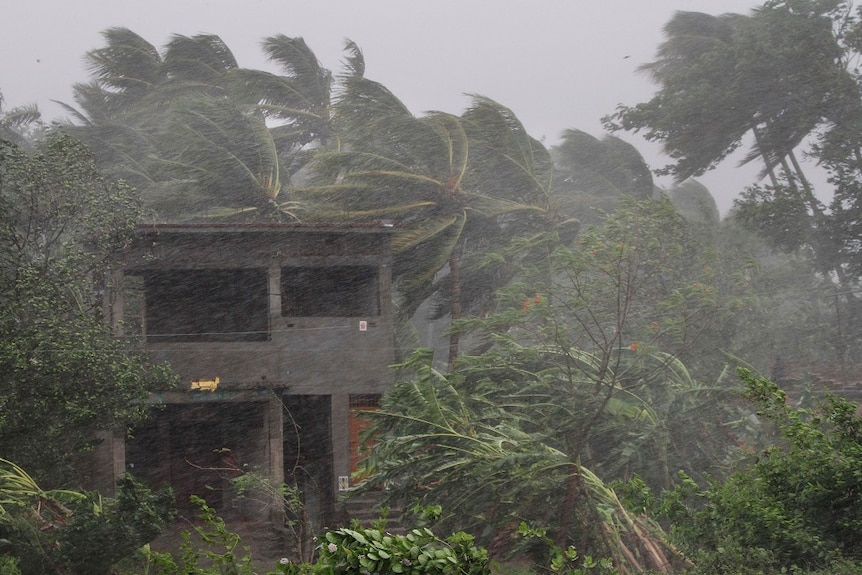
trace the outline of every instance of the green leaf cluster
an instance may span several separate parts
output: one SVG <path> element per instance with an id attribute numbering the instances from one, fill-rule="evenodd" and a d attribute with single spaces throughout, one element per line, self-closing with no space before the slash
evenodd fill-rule
<path id="1" fill-rule="evenodd" d="M 118 480 L 116 498 L 103 498 L 95 493 L 85 493 L 66 490 L 44 490 L 20 467 L 6 460 L 0 460 L 0 553 L 2 557 L 12 559 L 22 575 L 51 573 L 100 575 L 110 573 L 113 566 L 159 535 L 174 518 L 174 501 L 170 489 L 154 493 L 131 477 L 124 476 Z"/>
<path id="2" fill-rule="evenodd" d="M 487 551 L 474 545 L 473 537 L 463 532 L 454 533 L 444 540 L 437 537 L 431 530 L 424 528 L 413 529 L 404 535 L 392 535 L 373 528 L 362 528 L 354 529 L 345 528 L 327 532 L 322 542 L 315 571 L 323 575 L 390 573 L 409 575 L 441 575 L 452 574 L 475 575 L 489 575 L 491 571 Z"/>

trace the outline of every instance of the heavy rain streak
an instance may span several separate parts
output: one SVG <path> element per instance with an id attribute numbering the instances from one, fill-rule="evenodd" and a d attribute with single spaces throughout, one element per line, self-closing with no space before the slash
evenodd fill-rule
<path id="1" fill-rule="evenodd" d="M 33 102 L 0 100 L 0 575 L 217 574 L 363 575 L 699 574 L 862 574 L 862 266 L 862 8 L 841 0 L 772 0 L 737 12 L 667 11 L 646 54 L 619 47 L 613 60 L 649 86 L 642 95 L 622 90 L 604 98 L 592 125 L 566 125 L 565 115 L 555 116 L 552 139 L 532 130 L 544 97 L 538 83 L 512 108 L 504 94 L 469 92 L 458 111 L 415 111 L 416 101 L 399 95 L 418 67 L 381 79 L 359 41 L 345 40 L 331 65 L 301 35 L 255 35 L 260 66 L 242 64 L 225 35 L 174 32 L 166 41 L 121 24 L 103 27 L 66 99 L 50 94 L 53 118 Z M 529 74 L 530 66 L 500 63 L 476 34 L 473 45 L 490 66 L 475 77 Z M 590 83 L 617 86 L 610 75 L 581 78 L 566 107 L 589 101 Z M 566 78 L 566 53 L 544 54 Z M 410 47 L 392 43 L 385 58 Z"/>

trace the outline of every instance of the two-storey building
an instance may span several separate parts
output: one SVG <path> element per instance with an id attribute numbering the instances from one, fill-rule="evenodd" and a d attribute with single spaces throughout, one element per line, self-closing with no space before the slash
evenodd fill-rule
<path id="1" fill-rule="evenodd" d="M 348 487 L 356 464 L 360 425 L 355 410 L 373 408 L 392 381 L 393 335 L 391 316 L 391 225 L 222 224 L 142 225 L 123 272 L 115 278 L 110 310 L 117 330 L 138 331 L 153 362 L 168 362 L 181 379 L 181 387 L 156 393 L 150 400 L 159 405 L 153 417 L 129 437 L 107 437 L 101 455 L 102 469 L 111 468 L 110 481 L 126 470 L 154 485 L 172 485 L 181 508 L 194 493 L 221 510 L 239 507 L 227 483 L 237 469 L 256 471 L 276 484 L 295 483 L 303 488 L 309 512 L 322 524 L 330 523 L 337 494 Z"/>

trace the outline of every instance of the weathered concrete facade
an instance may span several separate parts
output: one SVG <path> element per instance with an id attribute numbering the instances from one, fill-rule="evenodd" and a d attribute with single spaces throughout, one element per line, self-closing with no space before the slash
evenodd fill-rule
<path id="1" fill-rule="evenodd" d="M 254 469 L 279 484 L 285 480 L 316 488 L 308 503 L 323 520 L 331 513 L 337 492 L 348 484 L 355 447 L 352 407 L 372 405 L 392 382 L 393 338 L 391 315 L 391 229 L 385 226 L 264 224 L 142 225 L 123 273 L 115 278 L 111 312 L 117 330 L 140 331 L 148 354 L 155 362 L 168 362 L 181 378 L 181 388 L 155 394 L 151 401 L 165 406 L 125 444 L 115 435 L 109 441 L 112 479 L 125 469 L 155 484 L 171 484 L 181 502 L 191 494 L 208 495 L 216 506 L 237 507 L 224 483 L 232 468 Z"/>

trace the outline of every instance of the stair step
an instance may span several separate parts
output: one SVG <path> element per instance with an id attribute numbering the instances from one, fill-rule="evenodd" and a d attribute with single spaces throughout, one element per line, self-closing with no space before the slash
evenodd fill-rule
<path id="1" fill-rule="evenodd" d="M 348 520 L 356 520 L 363 526 L 367 527 L 380 518 L 380 505 L 383 498 L 373 493 L 364 493 L 364 494 L 352 496 L 344 499 L 341 503 L 342 508 Z M 396 508 L 390 508 L 386 516 L 386 531 L 393 534 L 402 534 L 406 533 L 406 529 L 403 524 L 403 510 Z"/>

